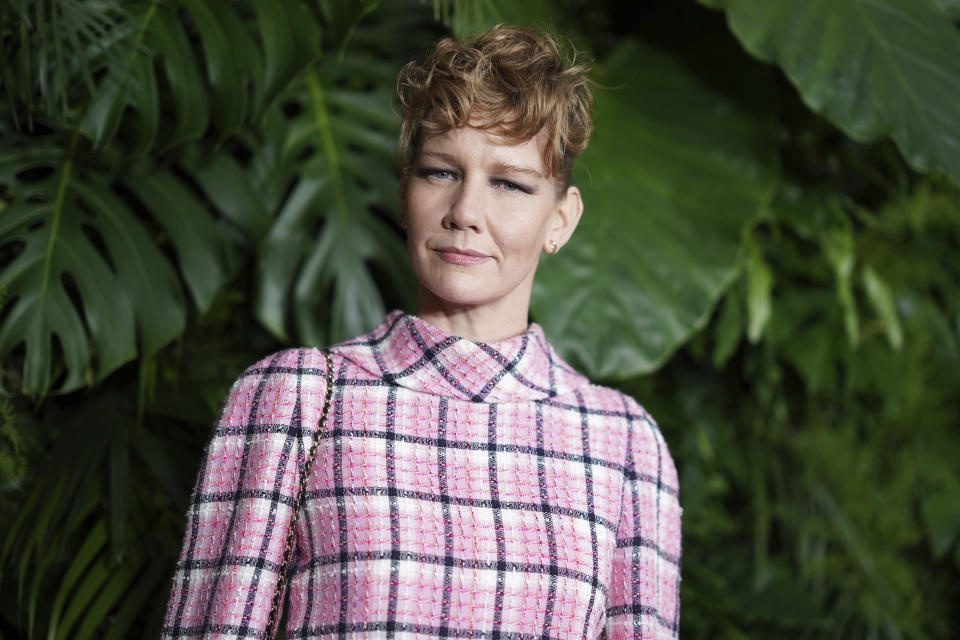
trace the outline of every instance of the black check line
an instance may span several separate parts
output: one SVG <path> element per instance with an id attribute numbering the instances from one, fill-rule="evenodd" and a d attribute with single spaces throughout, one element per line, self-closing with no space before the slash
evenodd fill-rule
<path id="1" fill-rule="evenodd" d="M 577 413 L 585 413 L 591 416 L 601 416 L 617 418 L 624 418 L 631 417 L 635 419 L 641 416 L 628 411 L 618 411 L 607 409 L 597 409 L 564 402 L 560 402 L 555 399 L 544 399 L 544 405 Z"/>
<path id="2" fill-rule="evenodd" d="M 303 609 L 304 615 L 300 628 L 305 628 L 309 625 L 310 613 L 313 609 L 315 582 L 315 576 L 312 572 L 308 577 L 306 605 Z M 316 551 L 315 534 L 313 530 L 313 523 L 308 513 L 301 518 L 305 525 L 307 536 L 308 558 L 314 557 Z M 298 441 L 298 456 L 303 462 L 303 467 L 306 467 L 306 457 L 309 449 L 304 447 L 302 436 Z M 319 416 L 318 421 L 313 430 L 311 441 L 315 441 L 319 436 Z M 324 389 L 324 395 L 334 393 L 333 389 Z M 307 511 L 307 503 L 305 499 L 300 509 Z M 298 397 L 300 396 L 299 379 L 298 377 Z"/>
<path id="3" fill-rule="evenodd" d="M 390 439 L 407 443 L 434 447 L 443 446 L 449 449 L 455 449 L 475 451 L 490 451 L 495 450 L 500 452 L 522 454 L 533 456 L 540 455 L 551 459 L 577 463 L 600 465 L 623 473 L 623 465 L 617 461 L 611 461 L 601 458 L 587 458 L 582 455 L 569 453 L 547 449 L 541 450 L 536 447 L 526 445 L 494 444 L 490 443 L 465 440 L 440 440 L 436 438 L 409 435 L 395 432 L 391 433 L 378 430 L 344 430 L 340 432 L 345 436 L 364 438 Z M 649 478 L 655 484 L 654 476 L 633 476 L 643 481 Z M 664 491 L 669 493 L 669 487 L 664 484 Z"/>
<path id="4" fill-rule="evenodd" d="M 240 628 L 240 634 L 245 636 L 249 626 L 256 601 L 256 597 L 266 558 L 276 522 L 277 512 L 280 500 L 283 477 L 295 442 L 302 443 L 294 434 L 302 433 L 301 375 L 297 375 L 297 391 L 290 423 L 290 428 L 284 441 L 280 460 L 277 466 L 273 483 L 274 490 L 271 496 L 269 513 L 258 556 L 259 561 L 256 566 L 247 595 L 247 601 L 244 606 L 243 623 Z M 304 353 L 301 349 L 298 354 L 297 370 L 302 370 L 303 358 Z"/>
<path id="5" fill-rule="evenodd" d="M 658 557 L 672 564 L 679 566 L 680 562 L 680 558 L 665 551 L 654 541 L 638 535 L 632 537 L 617 539 L 617 548 L 634 547 L 643 547 L 655 551 Z M 640 517 L 636 506 L 634 512 L 635 517 Z"/>
<path id="6" fill-rule="evenodd" d="M 266 559 L 253 556 L 228 556 L 224 558 L 222 562 L 218 559 L 186 560 L 181 561 L 176 564 L 176 569 L 188 571 L 202 569 L 208 569 L 220 566 L 221 564 L 225 567 L 253 567 L 258 565 L 262 565 L 264 569 L 276 572 L 279 568 L 279 564 Z"/>
<path id="7" fill-rule="evenodd" d="M 397 554 L 400 560 L 440 566 L 445 566 L 451 561 L 454 568 L 476 570 L 502 570 L 506 572 L 525 574 L 551 575 L 555 572 L 557 576 L 589 585 L 606 594 L 610 588 L 596 580 L 592 580 L 591 576 L 583 572 L 558 566 L 554 569 L 550 564 L 507 562 L 502 566 L 500 562 L 492 560 L 463 559 L 453 556 L 449 562 L 447 554 L 441 555 L 407 551 L 402 551 Z M 384 549 L 379 551 L 359 551 L 349 552 L 343 551 L 337 554 L 329 554 L 311 559 L 309 563 L 297 567 L 291 575 L 295 576 L 307 571 L 314 571 L 320 568 L 346 561 L 352 563 L 365 562 L 375 562 L 390 559 L 393 552 Z"/>
<path id="8" fill-rule="evenodd" d="M 677 624 L 673 621 L 664 619 L 654 606 L 644 605 L 637 603 L 614 606 L 610 608 L 608 614 L 610 617 L 623 615 L 648 616 L 654 617 L 658 621 L 660 625 L 676 633 L 677 629 Z"/>
<path id="9" fill-rule="evenodd" d="M 235 495 L 239 495 L 241 499 L 250 498 L 271 499 L 274 493 L 263 489 L 245 489 L 237 494 L 229 493 L 200 493 L 195 496 L 194 501 L 197 505 L 221 502 L 230 502 Z M 398 495 L 426 500 L 438 500 L 443 498 L 437 495 L 398 489 Z M 472 506 L 486 506 L 482 500 L 472 500 L 464 498 L 451 498 L 451 502 Z M 567 515 L 577 518 L 586 518 L 585 512 L 559 508 L 553 512 L 562 515 Z M 332 490 L 327 489 L 316 491 L 308 491 L 307 496 L 314 498 L 333 494 Z M 650 484 L 657 484 L 653 476 L 640 476 L 634 475 L 629 478 Z M 519 502 L 502 502 L 501 505 L 509 505 L 509 508 L 522 509 L 526 508 L 530 504 Z M 288 506 L 293 506 L 293 498 L 282 495 L 276 498 L 279 502 Z M 591 464 L 600 465 L 615 468 L 620 466 L 615 464 L 602 464 L 606 461 L 592 460 Z M 544 450 L 542 454 L 544 458 L 551 458 L 549 450 Z M 671 495 L 670 487 L 665 485 L 662 492 Z M 597 522 L 603 523 L 607 521 L 597 516 Z M 355 488 L 346 489 L 348 493 L 359 490 Z M 335 435 L 349 435 L 349 432 L 341 432 Z M 398 441 L 406 441 L 406 438 L 393 438 Z M 541 455 L 537 450 L 533 449 L 532 454 Z M 581 459 L 574 462 L 588 463 Z M 566 459 L 558 455 L 556 459 Z M 380 491 L 374 487 L 371 491 Z M 615 528 L 615 522 L 610 528 Z M 496 451 L 505 451 L 503 448 Z"/>
<path id="10" fill-rule="evenodd" d="M 440 628 L 432 625 L 409 623 L 395 623 L 395 627 L 398 632 L 409 634 L 414 634 L 419 637 L 439 637 Z M 489 632 L 483 629 L 466 629 L 447 627 L 449 637 L 466 639 L 489 640 L 490 636 Z M 348 627 L 349 632 L 357 634 L 383 632 L 387 627 L 387 623 L 381 621 L 353 622 Z M 332 632 L 332 624 L 310 628 L 305 635 L 292 635 L 288 638 L 316 638 Z M 526 633 L 506 632 L 501 632 L 500 640 L 542 640 L 541 636 Z"/>
<path id="11" fill-rule="evenodd" d="M 443 623 L 439 629 L 438 634 L 439 638 L 448 638 L 450 635 L 447 623 L 450 613 L 452 594 L 452 574 L 454 562 L 453 549 L 454 540 L 450 502 L 447 485 L 446 446 L 442 444 L 438 444 L 437 449 L 440 498 L 444 522 L 444 577 L 443 596 L 441 610 L 441 619 Z M 438 418 L 438 442 L 443 443 L 446 435 L 448 400 L 445 396 L 440 399 Z"/>
<path id="12" fill-rule="evenodd" d="M 500 367 L 499 371 L 485 384 L 481 391 L 473 396 L 472 400 L 477 401 L 482 401 L 493 389 L 496 385 L 506 374 L 514 369 L 520 361 L 527 348 L 528 339 L 525 334 L 522 339 L 521 347 L 518 352 L 517 356 L 511 361 L 507 361 L 503 354 L 498 351 L 488 344 L 484 343 L 475 343 L 479 348 L 490 356 Z"/>
<path id="13" fill-rule="evenodd" d="M 460 337 L 450 336 L 432 346 L 428 347 L 422 337 L 417 331 L 411 318 L 406 325 L 410 334 L 414 339 L 423 355 L 418 361 L 399 374 L 388 374 L 385 378 L 392 381 L 409 375 L 422 368 L 429 362 L 441 375 L 447 382 L 465 396 L 469 397 L 473 395 L 471 391 L 465 388 L 456 377 L 449 372 L 438 360 L 437 356 L 450 346 L 460 341 Z"/>
<path id="14" fill-rule="evenodd" d="M 401 313 L 391 322 L 381 336 L 375 337 L 369 340 L 361 340 L 357 339 L 341 343 L 335 346 L 334 349 L 341 347 L 353 347 L 357 346 L 376 347 L 386 340 L 387 338 L 401 322 L 410 316 L 405 313 Z"/>
<path id="15" fill-rule="evenodd" d="M 654 542 L 657 553 L 661 552 L 659 541 L 660 531 L 661 499 L 663 482 L 662 481 L 663 453 L 661 448 L 657 430 L 651 421 L 647 420 L 645 423 L 650 431 L 650 434 L 656 444 L 657 452 L 656 502 L 655 533 L 656 539 Z M 656 601 L 658 605 L 662 602 L 660 595 L 661 584 L 658 574 L 656 583 L 657 585 L 657 592 Z M 657 618 L 659 619 L 661 614 L 657 611 Z"/>
<path id="16" fill-rule="evenodd" d="M 497 563 L 496 586 L 492 640 L 501 640 L 502 613 L 505 591 L 506 553 L 503 521 L 500 506 L 497 472 L 496 448 L 491 448 L 489 455 L 490 492 L 492 505 L 497 547 Z M 492 404 L 489 408 L 488 431 L 488 442 L 492 445 L 496 444 L 497 404 Z"/>
<path id="17" fill-rule="evenodd" d="M 586 407 L 582 408 L 589 415 L 593 415 L 624 419 L 629 417 L 635 419 L 639 418 L 644 419 L 645 415 L 624 411 Z M 345 386 L 355 387 L 390 386 L 395 382 L 388 382 L 384 380 L 340 377 L 336 382 Z M 554 395 L 553 397 L 542 399 L 546 406 L 579 413 L 581 408 L 574 404 L 558 401 L 557 398 L 562 398 L 567 396 Z M 471 396 L 471 392 L 461 387 L 457 389 L 466 396 Z M 397 379 L 403 375 L 408 375 L 405 371 L 400 374 L 388 374 Z M 419 368 L 427 363 L 418 360 Z M 424 393 L 431 393 L 429 390 Z M 439 395 L 437 392 L 432 395 Z"/>
<path id="18" fill-rule="evenodd" d="M 627 436 L 626 457 L 624 467 L 624 477 L 638 478 L 635 465 L 633 438 L 635 427 L 634 420 L 629 419 L 628 424 Z M 641 602 L 640 583 L 640 553 L 630 553 L 631 586 L 631 602 Z M 640 520 L 640 500 L 635 482 L 629 482 L 631 514 L 634 532 Z M 618 531 L 617 548 L 629 547 L 633 548 L 638 545 L 649 541 L 642 540 L 640 536 L 636 536 L 632 539 L 628 538 L 620 540 Z M 633 621 L 634 633 L 636 637 L 643 637 L 643 621 L 642 616 L 634 616 Z M 612 616 L 611 611 L 607 611 L 608 618 Z M 655 549 L 657 545 L 652 545 Z"/>
<path id="19" fill-rule="evenodd" d="M 184 557 L 184 562 L 189 565 L 193 562 L 196 545 L 199 539 L 200 503 L 194 501 L 191 515 L 192 523 L 187 551 Z M 190 572 L 185 570 L 180 587 L 181 595 L 174 618 L 174 624 L 171 631 L 175 637 L 181 635 L 181 624 L 189 590 Z M 204 452 L 198 477 L 203 478 L 205 474 L 209 457 L 209 449 Z M 225 403 L 221 412 L 220 421 L 222 422 L 225 418 L 227 404 Z"/>
<path id="20" fill-rule="evenodd" d="M 392 332 L 399 323 L 403 316 L 401 315 L 393 321 L 382 335 L 371 340 L 365 341 L 355 340 L 341 344 L 334 348 L 343 347 L 356 347 L 358 346 L 369 347 L 375 361 L 380 371 L 378 372 L 371 372 L 382 378 L 388 374 L 388 368 L 380 349 L 380 345 Z"/>
<path id="21" fill-rule="evenodd" d="M 380 430 L 337 430 L 336 434 L 351 437 L 389 439 L 408 443 L 435 447 L 440 446 L 464 450 L 480 451 L 496 449 L 497 451 L 531 455 L 539 455 L 540 451 L 536 447 L 521 445 L 499 444 L 494 447 L 490 443 L 465 440 L 451 440 L 434 438 Z M 602 459 L 586 459 L 581 455 L 545 449 L 542 453 L 545 457 L 566 461 L 600 465 L 623 473 L 623 465 L 619 462 Z M 249 434 L 285 432 L 283 425 L 259 425 L 249 431 Z M 232 495 L 232 493 L 208 493 L 201 495 L 215 497 L 223 495 Z M 332 437 L 334 431 L 330 430 L 320 438 Z M 646 477 L 653 478 L 653 476 L 643 476 L 639 479 Z M 665 486 L 665 491 L 670 488 Z"/>
<path id="22" fill-rule="evenodd" d="M 521 374 L 516 368 L 522 359 L 529 344 L 529 336 L 524 333 L 520 350 L 512 361 L 507 361 L 505 356 L 487 343 L 475 343 L 482 350 L 489 355 L 500 365 L 501 369 L 472 400 L 481 402 L 492 390 L 499 381 L 508 373 L 523 385 L 531 389 L 551 396 L 556 395 L 555 390 L 543 387 L 534 383 Z"/>
<path id="23" fill-rule="evenodd" d="M 443 446 L 465 450 L 477 451 L 490 450 L 530 455 L 539 455 L 539 451 L 534 447 L 529 446 L 500 444 L 494 445 L 489 443 L 454 440 L 445 440 Z M 370 430 L 366 431 L 358 430 L 348 430 L 341 433 L 354 437 L 388 438 L 409 443 L 430 446 L 440 446 L 438 439 L 397 433 L 388 433 L 381 431 Z M 553 459 L 592 465 L 603 466 L 624 473 L 623 465 L 616 461 L 611 461 L 601 458 L 584 457 L 583 455 L 571 454 L 549 450 L 545 450 L 542 455 Z M 651 475 L 643 474 L 638 474 L 634 472 L 628 478 L 651 484 L 657 484 L 657 478 Z M 676 496 L 678 492 L 677 488 L 662 484 L 658 487 L 666 494 Z"/>
<path id="24" fill-rule="evenodd" d="M 657 488 L 656 494 L 655 539 L 656 552 L 660 553 L 661 549 L 659 544 L 661 512 L 662 478 L 662 452 L 657 434 L 651 429 L 651 433 L 657 448 L 657 480 L 656 484 Z M 661 592 L 661 583 L 658 569 L 656 596 L 657 607 L 662 603 Z M 658 610 L 657 614 L 658 620 L 661 614 Z"/>
<path id="25" fill-rule="evenodd" d="M 584 375 L 572 368 L 561 360 L 555 360 L 553 357 L 553 353 L 548 343 L 538 336 L 537 341 L 543 351 L 547 354 L 550 365 L 551 375 L 553 374 L 553 369 L 555 368 L 566 373 L 580 378 L 584 378 Z"/>
<path id="26" fill-rule="evenodd" d="M 314 583 L 315 576 L 312 571 L 307 578 L 307 605 L 303 610 L 303 621 L 300 628 L 306 628 L 310 621 L 310 612 L 313 611 Z M 317 553 L 316 538 L 313 531 L 313 522 L 308 512 L 302 519 L 307 528 L 307 557 L 311 558 Z M 296 451 L 306 464 L 307 451 L 303 448 L 303 438 L 300 438 L 300 443 Z M 304 499 L 303 504 L 300 508 L 306 511 L 308 502 Z M 313 437 L 315 440 L 318 434 L 314 428 Z M 327 389 L 324 393 L 333 393 L 333 389 Z"/>
<path id="27" fill-rule="evenodd" d="M 552 352 L 549 347 L 539 335 L 536 338 L 537 343 L 542 352 L 546 354 L 548 361 L 548 374 L 549 378 L 550 397 L 554 397 L 558 394 L 556 382 L 555 368 L 557 365 L 554 360 Z"/>
<path id="28" fill-rule="evenodd" d="M 451 504 L 476 508 L 495 508 L 534 512 L 542 512 L 544 508 L 542 504 L 531 502 L 482 500 L 468 498 L 459 498 L 450 497 L 446 498 Z M 392 491 L 386 487 L 349 487 L 339 491 L 328 489 L 311 492 L 307 492 L 304 499 L 328 498 L 335 495 L 340 500 L 344 495 L 356 496 L 390 496 Z M 442 503 L 445 499 L 442 495 L 395 488 L 392 492 L 396 497 L 420 500 L 438 503 Z M 564 516 L 585 521 L 591 521 L 591 516 L 588 512 L 559 506 L 549 506 L 550 513 L 557 516 Z M 593 521 L 613 532 L 616 528 L 616 524 L 594 513 Z"/>
<path id="29" fill-rule="evenodd" d="M 461 340 L 455 336 L 449 336 L 429 349 L 422 337 L 416 330 L 414 317 L 407 314 L 402 314 L 393 321 L 384 334 L 376 338 L 364 341 L 359 340 L 343 343 L 337 346 L 344 347 L 364 346 L 371 348 L 375 360 L 379 368 L 381 377 L 391 382 L 410 375 L 423 367 L 429 360 L 446 380 L 464 395 L 470 396 L 473 401 L 482 401 L 502 377 L 510 371 L 522 384 L 532 389 L 555 395 L 551 390 L 535 385 L 514 370 L 526 349 L 529 339 L 528 335 L 524 334 L 520 352 L 512 365 L 507 362 L 505 357 L 486 343 L 474 343 L 489 354 L 494 356 L 498 363 L 508 369 L 500 372 L 477 394 L 473 394 L 465 388 L 440 364 L 436 360 L 435 356 L 445 348 Z M 388 372 L 379 347 L 391 334 L 401 321 L 405 321 L 407 329 L 424 355 L 415 363 L 396 373 Z"/>
<path id="30" fill-rule="evenodd" d="M 450 346 L 460 341 L 460 337 L 450 336 L 428 348 L 419 335 L 415 333 L 415 329 L 411 326 L 410 330 L 415 339 L 422 354 L 415 362 L 398 372 L 384 372 L 381 377 L 388 383 L 394 383 L 398 380 L 411 375 L 422 369 L 429 364 L 434 365 L 447 381 L 464 394 L 469 394 L 469 391 L 464 388 L 447 372 L 445 368 L 436 361 L 436 356 Z M 357 380 L 361 383 L 368 382 L 365 380 Z"/>
<path id="31" fill-rule="evenodd" d="M 339 632 L 342 625 L 344 633 L 359 633 L 382 632 L 386 629 L 387 623 L 380 621 L 376 622 L 357 622 L 343 625 L 331 624 L 295 630 L 287 637 L 291 639 L 300 638 L 314 638 Z M 252 629 L 244 636 L 238 635 L 239 627 L 235 625 L 220 624 L 207 627 L 196 626 L 192 627 L 180 627 L 182 637 L 201 636 L 208 628 L 211 633 L 241 637 L 261 638 L 261 632 Z M 424 636 L 439 637 L 439 628 L 435 626 L 407 623 L 395 623 L 396 631 Z M 449 637 L 476 640 L 487 640 L 488 632 L 482 629 L 472 629 L 448 628 Z M 500 640 L 543 640 L 542 636 L 527 633 L 501 632 Z M 171 627 L 164 627 L 162 632 L 168 635 L 171 631 Z M 558 636 L 549 640 L 561 640 Z"/>
<path id="32" fill-rule="evenodd" d="M 542 403 L 536 402 L 536 428 L 538 480 L 540 495 L 548 540 L 550 579 L 544 620 L 542 629 L 541 640 L 548 640 L 550 636 L 550 628 L 552 624 L 553 606 L 556 595 L 556 590 L 558 578 L 558 555 L 556 547 L 556 539 L 547 491 L 544 446 L 544 419 Z"/>
<path id="33" fill-rule="evenodd" d="M 649 484 L 657 485 L 658 489 L 658 492 L 676 497 L 678 496 L 678 489 L 676 488 L 662 483 L 662 479 L 656 477 L 648 474 L 641 474 L 635 473 L 629 477 L 633 479 Z"/>
<path id="34" fill-rule="evenodd" d="M 597 583 L 599 574 L 599 556 L 596 526 L 596 513 L 594 509 L 594 498 L 592 465 L 584 464 L 588 519 L 590 524 L 592 559 L 592 581 Z M 589 428 L 589 420 L 585 412 L 581 411 L 581 438 L 583 455 L 585 459 L 590 459 Z M 584 621 L 582 635 L 585 639 L 588 633 L 596 595 L 596 590 L 591 590 L 590 597 Z M 585 408 L 585 400 L 578 390 L 575 394 L 581 408 Z"/>
<path id="35" fill-rule="evenodd" d="M 231 539 L 235 527 L 238 508 L 230 509 L 230 520 L 225 531 L 216 572 L 213 583 L 210 589 L 210 593 L 217 593 L 223 573 L 224 563 L 228 546 L 227 542 Z M 232 502 L 235 506 L 239 498 L 240 488 L 245 484 L 246 468 L 253 442 L 252 438 L 245 438 L 237 485 L 237 494 Z M 260 399 L 267 382 L 270 378 L 270 374 L 264 374 L 259 381 L 256 391 L 252 400 L 246 424 L 254 424 L 258 412 Z M 203 628 L 206 629 L 209 625 L 211 611 L 216 599 L 211 597 L 208 601 L 203 617 Z M 278 352 L 270 363 L 274 363 L 283 355 Z"/>
<path id="36" fill-rule="evenodd" d="M 396 496 L 434 502 L 447 502 L 461 506 L 488 508 L 492 507 L 492 501 L 472 498 L 459 498 L 418 491 L 397 488 Z M 387 495 L 387 487 L 349 487 L 338 491 L 334 489 L 307 490 L 306 499 L 326 498 L 331 497 L 374 495 Z M 590 517 L 587 512 L 559 506 L 549 506 L 551 514 L 586 520 Z M 525 511 L 541 511 L 542 507 L 536 503 L 513 501 L 500 501 L 501 508 Z M 240 493 L 241 498 L 255 497 L 264 498 L 269 492 L 248 490 Z M 599 516 L 595 516 L 596 522 L 614 531 L 617 524 Z M 207 499 L 201 501 L 198 497 L 197 504 L 204 504 L 230 502 L 230 499 Z M 277 496 L 278 502 L 292 506 L 293 499 L 285 496 Z M 209 493 L 202 497 L 209 497 Z M 219 496 L 224 494 L 213 494 Z"/>
<path id="37" fill-rule="evenodd" d="M 344 386 L 335 381 L 334 385 L 335 391 L 334 424 L 320 437 L 332 437 L 334 446 L 333 458 L 334 474 L 334 493 L 336 497 L 339 547 L 343 549 L 347 548 L 348 538 L 345 502 L 343 498 L 343 491 L 344 487 L 342 463 L 343 455 L 343 443 L 339 433 L 339 425 L 343 424 L 343 406 Z M 338 613 L 338 622 L 336 626 L 339 640 L 345 640 L 346 636 L 347 616 L 347 606 L 349 599 L 349 567 L 347 561 L 341 561 L 339 570 L 340 582 L 340 609 Z M 343 358 L 340 364 L 340 376 L 344 375 L 347 365 L 347 359 Z M 305 503 L 309 498 L 309 490 L 304 497 Z M 328 394 L 334 390 L 327 390 Z"/>
<path id="38" fill-rule="evenodd" d="M 252 367 L 245 370 L 240 376 L 241 379 L 249 377 L 268 376 L 276 374 L 294 374 L 298 376 L 314 375 L 315 376 L 325 376 L 326 372 L 322 369 L 315 367 L 308 367 L 277 365 L 272 364 L 262 367 Z M 281 356 L 290 351 L 290 350 L 277 353 L 274 361 Z"/>
<path id="39" fill-rule="evenodd" d="M 462 393 L 469 395 L 469 391 L 437 361 L 436 356 L 440 354 L 443 350 L 460 341 L 458 337 L 449 337 L 428 348 L 421 340 L 417 343 L 423 354 L 418 360 L 399 372 L 387 372 L 382 375 L 383 380 L 389 383 L 394 383 L 398 380 L 411 375 L 431 364 L 443 375 L 444 379 Z"/>
<path id="40" fill-rule="evenodd" d="M 394 439 L 387 439 L 385 456 L 386 466 L 390 520 L 391 545 L 390 560 L 390 582 L 387 609 L 387 640 L 393 640 L 395 635 L 396 617 L 398 605 L 400 544 L 399 533 L 400 526 L 399 517 L 399 508 L 397 499 L 394 443 Z M 397 386 L 389 388 L 386 411 L 386 428 L 389 433 L 395 427 Z"/>
<path id="41" fill-rule="evenodd" d="M 263 632 L 264 631 L 236 625 L 220 624 L 212 625 L 204 621 L 204 624 L 187 627 L 177 625 L 173 627 L 164 627 L 161 632 L 165 635 L 172 635 L 177 638 L 196 637 L 212 634 L 218 637 L 221 635 L 227 635 L 238 638 L 262 638 Z"/>
<path id="42" fill-rule="evenodd" d="M 292 507 L 295 502 L 295 496 L 275 495 L 275 491 L 271 491 L 263 489 L 245 489 L 238 492 L 199 493 L 195 495 L 194 500 L 196 504 L 220 503 L 231 502 L 234 498 L 247 499 L 276 500 L 280 503 Z"/>
<path id="43" fill-rule="evenodd" d="M 380 371 L 376 374 L 378 378 L 383 379 L 389 374 L 388 367 L 378 344 L 376 345 L 371 345 L 371 352 Z"/>
<path id="44" fill-rule="evenodd" d="M 652 549 L 665 560 L 679 566 L 680 559 L 659 549 L 653 542 L 648 539 L 638 536 L 617 540 L 617 548 L 642 547 Z M 222 562 L 223 566 L 242 566 L 251 567 L 261 563 L 266 570 L 277 571 L 280 566 L 275 562 L 250 556 L 226 556 Z M 218 560 L 207 559 L 203 560 L 180 561 L 176 565 L 176 570 L 195 570 L 212 568 L 221 564 Z M 333 554 L 291 570 L 291 575 L 296 575 L 310 567 L 336 563 L 344 559 L 343 554 Z M 552 570 L 549 565 L 543 566 L 541 571 L 541 565 L 510 563 L 507 568 L 513 567 L 513 570 L 550 574 Z M 434 556 L 413 554 L 401 552 L 402 559 L 412 559 L 424 562 L 433 562 Z M 496 568 L 492 561 L 488 567 L 454 559 L 454 566 L 470 568 Z M 560 568 L 558 575 L 570 577 L 589 583 L 591 579 L 585 574 L 564 573 Z M 367 553 L 347 554 L 347 559 L 367 559 Z M 437 556 L 436 564 L 448 565 L 447 556 Z M 533 508 L 529 511 L 543 511 Z M 383 559 L 389 558 L 389 555 L 384 555 Z M 398 497 L 404 497 L 400 491 Z M 553 515 L 553 508 L 549 511 Z"/>

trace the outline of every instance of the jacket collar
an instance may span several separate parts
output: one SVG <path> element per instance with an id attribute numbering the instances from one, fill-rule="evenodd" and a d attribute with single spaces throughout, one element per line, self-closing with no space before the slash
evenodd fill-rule
<path id="1" fill-rule="evenodd" d="M 547 341 L 540 326 L 532 323 L 526 332 L 498 343 L 481 343 L 448 334 L 417 317 L 400 311 L 391 312 L 378 328 L 354 340 L 336 346 L 332 349 L 363 369 L 387 382 L 417 391 L 469 401 L 493 403 L 540 400 L 563 394 L 588 383 L 587 379 L 560 360 Z"/>

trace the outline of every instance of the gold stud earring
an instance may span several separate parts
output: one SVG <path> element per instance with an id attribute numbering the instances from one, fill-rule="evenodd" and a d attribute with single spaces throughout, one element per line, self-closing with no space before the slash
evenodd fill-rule
<path id="1" fill-rule="evenodd" d="M 559 249 L 557 242 L 555 240 L 551 240 L 550 243 L 550 254 L 556 254 Z"/>

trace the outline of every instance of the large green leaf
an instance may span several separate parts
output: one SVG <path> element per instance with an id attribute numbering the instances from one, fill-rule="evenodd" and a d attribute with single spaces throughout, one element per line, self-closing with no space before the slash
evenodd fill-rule
<path id="1" fill-rule="evenodd" d="M 230 272 L 230 251 L 225 239 L 201 201 L 170 172 L 147 164 L 130 166 L 119 183 L 101 167 L 80 162 L 73 146 L 64 151 L 54 136 L 17 137 L 7 133 L 0 148 L 0 185 L 9 197 L 0 225 L 0 244 L 6 255 L 0 271 L 0 290 L 5 291 L 0 324 L 0 359 L 5 361 L 22 344 L 22 360 L 11 366 L 22 367 L 21 393 L 39 397 L 54 389 L 63 393 L 100 380 L 139 352 L 150 354 L 179 334 L 185 325 L 185 303 L 177 272 L 154 233 L 142 221 L 149 215 L 152 226 L 165 232 L 198 309 L 206 309 Z"/>
<path id="2" fill-rule="evenodd" d="M 595 109 L 596 134 L 579 162 L 573 181 L 581 187 L 586 211 L 570 243 L 557 256 L 544 256 L 538 273 L 532 309 L 564 356 L 598 378 L 625 377 L 652 371 L 707 320 L 712 306 L 736 273 L 741 229 L 771 193 L 777 174 L 771 117 L 747 107 L 754 102 L 769 103 L 770 78 L 754 65 L 726 61 L 719 68 L 738 69 L 736 80 L 723 84 L 723 74 L 714 74 L 713 84 L 721 83 L 729 94 L 714 89 L 676 59 L 633 41 L 626 41 L 597 70 L 598 80 L 609 87 L 597 91 Z M 689 64 L 714 58 L 724 59 L 721 53 L 708 46 L 698 54 L 691 50 Z"/>
<path id="3" fill-rule="evenodd" d="M 137 408 L 130 395 L 108 391 L 45 416 L 39 425 L 47 431 L 63 429 L 51 451 L 37 469 L 37 477 L 16 522 L 4 531 L 0 562 L 4 568 L 20 565 L 17 577 L 23 585 L 20 596 L 32 619 L 30 637 L 73 638 L 103 637 L 109 627 L 110 637 L 128 637 L 126 630 L 149 597 L 157 599 L 167 596 L 166 584 L 182 531 L 182 503 L 186 496 L 186 485 L 175 491 L 175 501 L 157 490 L 157 472 L 167 475 L 180 470 L 176 484 L 187 485 L 181 469 L 170 468 L 173 454 L 189 450 L 175 422 L 166 421 L 161 429 L 138 424 Z M 117 486 L 129 495 L 118 501 Z"/>
<path id="4" fill-rule="evenodd" d="M 97 2 L 77 2 L 73 0 L 58 0 L 47 2 L 34 2 L 30 0 L 7 0 L 0 4 L 0 30 L 3 34 L 2 54 L 0 58 L 0 84 L 5 98 L 13 108 L 11 115 L 17 124 L 22 116 L 29 126 L 33 124 L 36 111 L 58 120 L 68 117 L 71 97 L 76 93 L 77 84 L 93 88 L 93 69 L 95 65 L 118 61 L 110 44 L 122 39 L 127 32 L 128 17 L 120 0 L 101 0 Z"/>
<path id="5" fill-rule="evenodd" d="M 913 167 L 919 170 L 941 169 L 960 182 L 960 33 L 944 11 L 956 11 L 956 3 L 930 0 L 769 0 L 761 3 L 748 0 L 700 0 L 702 4 L 725 9 L 731 29 L 753 55 L 780 65 L 810 107 L 833 122 L 856 141 L 870 141 L 890 136 Z"/>
<path id="6" fill-rule="evenodd" d="M 454 37 L 467 38 L 501 23 L 524 26 L 550 24 L 558 6 L 548 0 L 526 0 L 522 2 L 507 0 L 433 0 L 433 9 L 435 17 L 449 27 Z"/>
<path id="7" fill-rule="evenodd" d="M 960 19 L 960 0 L 935 0 L 935 4 L 949 17 L 955 20 Z"/>
<path id="8" fill-rule="evenodd" d="M 396 113 L 391 106 L 390 89 L 398 67 L 411 54 L 410 45 L 426 38 L 414 36 L 429 24 L 429 14 L 391 3 L 374 13 L 382 22 L 361 22 L 353 31 L 341 60 L 330 55 L 317 68 L 303 75 L 303 83 L 289 92 L 269 114 L 255 164 L 262 176 L 262 188 L 270 209 L 276 211 L 276 218 L 262 245 L 257 272 L 256 314 L 273 334 L 288 340 L 295 335 L 302 343 L 321 344 L 346 339 L 373 328 L 383 317 L 386 304 L 409 306 L 414 288 L 404 249 L 394 226 L 397 183 L 395 160 Z"/>
<path id="9" fill-rule="evenodd" d="M 935 558 L 940 558 L 949 550 L 960 535 L 960 490 L 942 491 L 925 499 L 922 506 L 922 514 L 927 530 L 932 551 Z"/>
<path id="10" fill-rule="evenodd" d="M 106 145 L 122 130 L 132 151 L 145 151 L 159 140 L 165 147 L 202 136 L 213 125 L 222 138 L 236 133 L 260 114 L 262 108 L 319 52 L 318 22 L 303 3 L 286 0 L 254 3 L 258 33 L 251 35 L 242 6 L 222 0 L 159 2 L 155 0 L 128 4 L 129 17 L 123 25 L 125 36 L 106 49 L 101 63 L 105 73 L 83 114 L 82 129 L 97 145 Z"/>

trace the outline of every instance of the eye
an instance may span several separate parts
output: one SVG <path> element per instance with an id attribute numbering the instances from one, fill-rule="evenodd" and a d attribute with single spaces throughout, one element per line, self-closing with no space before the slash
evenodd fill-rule
<path id="1" fill-rule="evenodd" d="M 418 171 L 418 175 L 423 178 L 434 179 L 444 181 L 455 179 L 456 175 L 452 170 L 437 168 L 424 167 Z"/>
<path id="2" fill-rule="evenodd" d="M 508 193 L 531 193 L 530 189 L 514 182 L 507 180 L 496 180 L 494 184 L 499 188 Z"/>

